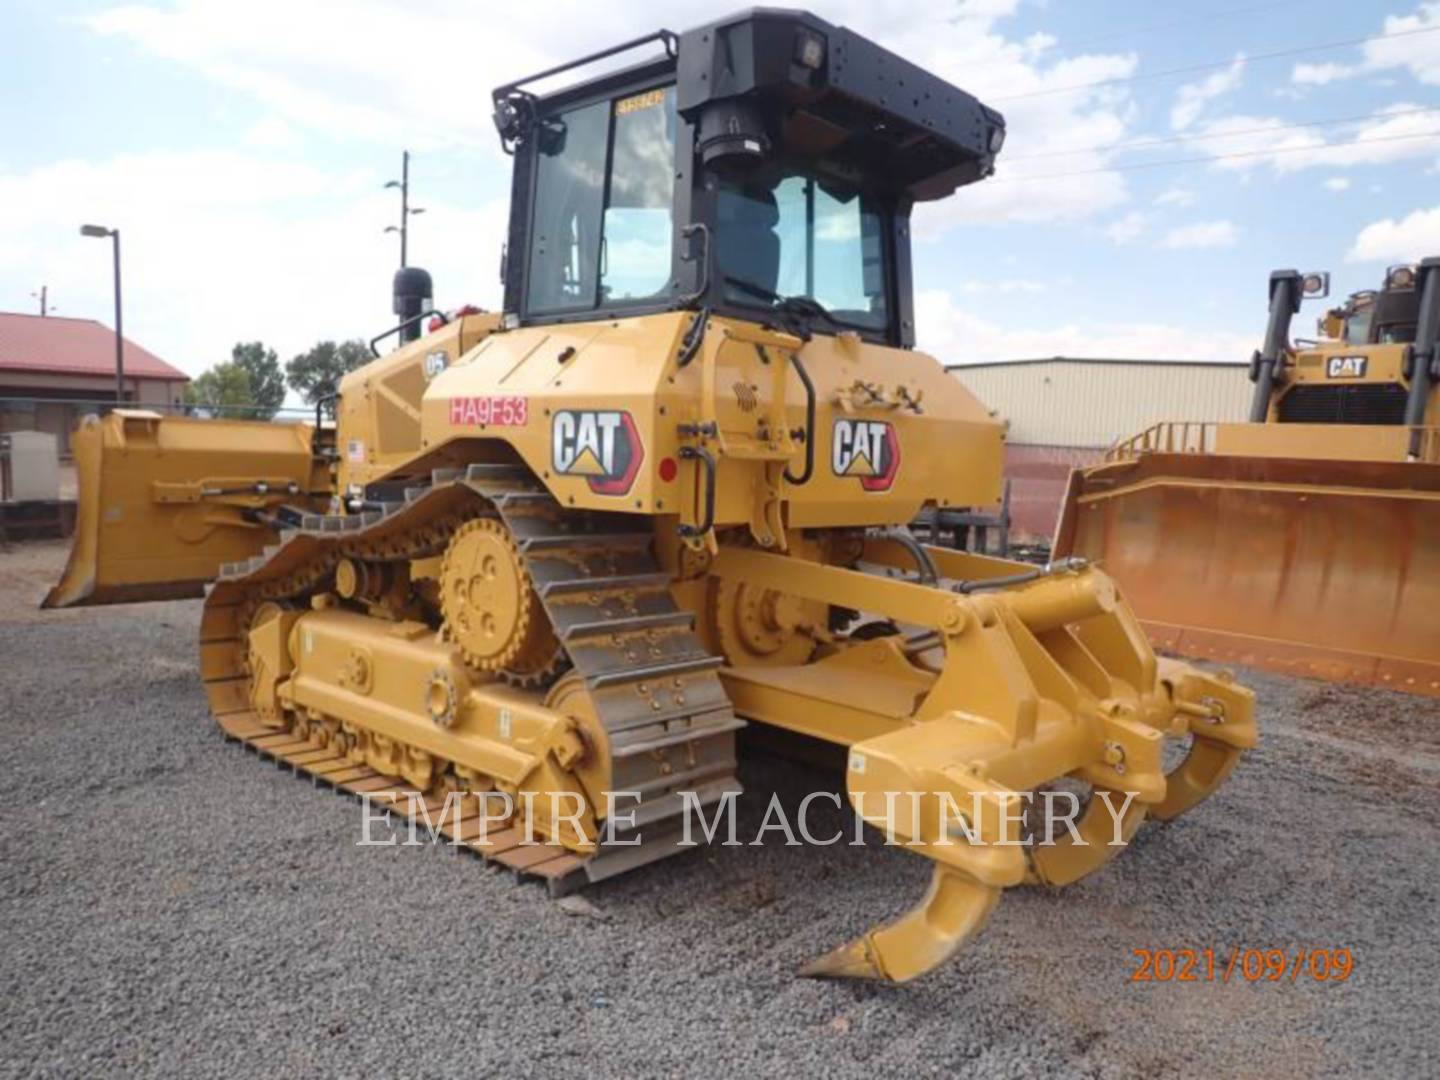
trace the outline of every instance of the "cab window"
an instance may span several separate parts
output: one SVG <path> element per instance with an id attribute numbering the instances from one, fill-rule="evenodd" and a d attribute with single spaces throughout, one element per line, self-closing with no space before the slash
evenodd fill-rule
<path id="1" fill-rule="evenodd" d="M 675 113 L 673 85 L 594 103 L 547 118 L 539 127 L 531 248 L 527 287 L 527 309 L 537 315 L 650 299 L 665 292 L 671 278 Z"/>
<path id="2" fill-rule="evenodd" d="M 800 297 L 818 302 L 838 324 L 883 331 L 888 324 L 887 289 L 883 214 L 868 196 L 853 188 L 795 170 L 775 175 L 722 180 L 718 195 L 717 259 L 727 300 L 741 305 L 767 307 Z"/>
<path id="3" fill-rule="evenodd" d="M 1352 345 L 1363 345 L 1369 342 L 1371 324 L 1374 313 L 1373 307 L 1368 305 L 1358 308 L 1348 315 L 1345 321 L 1345 343 Z"/>

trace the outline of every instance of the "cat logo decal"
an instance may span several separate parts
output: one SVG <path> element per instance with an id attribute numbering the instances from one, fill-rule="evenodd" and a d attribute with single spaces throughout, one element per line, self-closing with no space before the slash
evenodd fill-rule
<path id="1" fill-rule="evenodd" d="M 831 461 L 834 475 L 858 478 L 864 490 L 874 492 L 886 491 L 891 487 L 899 468 L 901 456 L 898 435 L 889 422 L 837 417 L 833 426 Z"/>
<path id="2" fill-rule="evenodd" d="M 585 477 L 592 492 L 604 495 L 624 495 L 630 490 L 643 460 L 643 447 L 633 419 L 627 411 L 564 410 L 555 412 L 552 422 L 552 465 L 556 474 Z"/>

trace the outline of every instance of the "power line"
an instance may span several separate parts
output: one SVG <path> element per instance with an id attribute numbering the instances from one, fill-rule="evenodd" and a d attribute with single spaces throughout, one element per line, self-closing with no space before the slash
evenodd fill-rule
<path id="1" fill-rule="evenodd" d="M 998 103 L 1073 92 L 1081 90 L 1146 81 L 1236 66 L 1241 66 L 1315 52 L 1433 33 L 1440 31 L 1438 26 L 1300 47 L 1249 56 L 1239 56 L 1229 60 L 1207 62 L 1126 77 L 1121 77 L 997 97 L 979 96 L 984 100 Z"/>
<path id="2" fill-rule="evenodd" d="M 1007 162 L 1115 151 L 1178 143 L 1213 140 L 1252 134 L 1258 134 L 1339 124 L 1439 112 L 1440 107 L 1419 108 L 1376 112 L 1365 114 L 1210 133 L 1151 138 L 1065 150 L 1048 151 L 1022 155 L 1006 155 Z"/>
<path id="3" fill-rule="evenodd" d="M 1226 18 L 1301 5 L 1313 6 L 1313 0 L 1284 0 L 1282 1 L 1193 15 L 1181 19 L 1078 39 L 1058 42 L 1068 51 L 1107 41 L 1139 36 L 1201 22 L 1218 21 Z M 1009 61 L 996 60 L 967 67 L 967 75 L 993 68 Z"/>
<path id="4" fill-rule="evenodd" d="M 1235 159 L 1270 156 L 1301 152 L 1322 152 L 1328 150 L 1440 136 L 1440 129 L 1426 132 L 1354 140 L 1342 143 L 1329 143 L 1319 146 L 1287 147 L 1140 163 L 1043 174 L 993 177 L 989 182 L 1022 181 L 1054 179 L 1111 172 L 1125 172 L 1159 167 L 1205 163 Z"/>
<path id="5" fill-rule="evenodd" d="M 1167 22 L 1152 24 L 1148 26 L 1102 34 L 1067 42 L 1065 47 L 1073 48 L 1106 41 L 1138 36 L 1202 22 L 1218 21 L 1227 18 L 1264 12 L 1277 9 L 1298 6 L 1302 3 L 1313 7 L 1312 0 L 1284 0 L 1282 1 L 1196 14 Z"/>

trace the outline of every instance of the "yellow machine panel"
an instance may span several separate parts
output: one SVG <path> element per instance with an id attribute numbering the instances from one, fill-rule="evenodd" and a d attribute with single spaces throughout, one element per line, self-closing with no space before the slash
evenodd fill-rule
<path id="1" fill-rule="evenodd" d="M 853 339 L 814 336 L 810 341 L 717 318 L 709 319 L 696 356 L 682 366 L 676 359 L 694 318 L 676 313 L 579 327 L 535 327 L 490 336 L 430 384 L 424 393 L 422 446 L 438 460 L 475 453 L 461 443 L 493 439 L 510 447 L 569 506 L 676 514 L 694 523 L 707 485 L 694 464 L 679 465 L 681 446 L 699 440 L 715 446 L 718 460 L 715 525 L 749 523 L 759 487 L 779 501 L 782 483 L 790 526 L 899 524 L 910 520 L 925 501 L 962 506 L 997 502 L 1002 426 L 930 357 L 912 350 L 885 349 Z M 815 407 L 812 475 L 803 486 L 783 482 L 784 469 L 799 473 L 806 455 L 806 391 L 795 362 L 804 367 L 814 387 Z M 949 468 L 956 457 L 978 464 L 972 471 Z M 668 459 L 675 470 L 655 468 Z"/>
<path id="2" fill-rule="evenodd" d="M 499 315 L 467 314 L 450 321 L 422 339 L 404 345 L 340 380 L 336 401 L 337 425 L 348 433 L 338 449 L 338 484 L 343 491 L 359 488 L 404 463 L 413 460 L 421 448 L 421 401 L 430 382 L 498 327 Z"/>

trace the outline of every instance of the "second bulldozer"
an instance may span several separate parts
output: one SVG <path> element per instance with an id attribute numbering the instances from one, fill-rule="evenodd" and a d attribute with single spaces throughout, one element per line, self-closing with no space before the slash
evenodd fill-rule
<path id="1" fill-rule="evenodd" d="M 220 728 L 267 755 L 414 816 L 449 813 L 441 831 L 480 854 L 568 889 L 683 851 L 687 813 L 716 814 L 736 793 L 736 733 L 747 721 L 842 748 L 855 812 L 934 864 L 932 888 L 916 910 L 811 964 L 809 974 L 907 980 L 940 964 L 981 926 L 1006 886 L 1069 883 L 1114 857 L 1146 817 L 1174 818 L 1213 792 L 1256 738 L 1249 691 L 1155 654 L 1107 576 L 1078 559 L 1043 568 L 921 546 L 902 528 L 922 506 L 990 504 L 1000 492 L 1001 426 L 932 358 L 914 350 L 909 211 L 989 175 L 1004 138 L 1003 118 L 969 95 L 853 33 L 802 13 L 765 9 L 674 35 L 662 32 L 542 74 L 549 87 L 579 66 L 609 60 L 615 70 L 538 94 L 531 79 L 495 91 L 496 125 L 515 166 L 502 315 L 461 314 L 414 341 L 424 307 L 401 297 L 403 345 L 340 383 L 335 427 L 173 419 L 124 410 L 90 422 L 75 436 L 82 495 L 75 551 L 49 606 L 205 595 L 199 666 Z M 1038 843 L 1024 797 L 1064 782 L 1091 796 L 1053 843 Z M 398 279 L 408 297 L 422 294 L 413 272 Z M 1161 758 L 1166 743 L 1189 746 L 1180 761 Z"/>
<path id="2" fill-rule="evenodd" d="M 1253 398 L 1249 423 L 1161 423 L 1113 447 L 1103 463 L 1073 474 L 1056 536 L 1055 553 L 1096 559 L 1119 582 L 1156 644 L 1179 654 L 1440 697 L 1440 281 L 1440 257 L 1389 269 L 1381 289 L 1355 294 L 1320 320 L 1323 340 L 1290 342 L 1289 326 L 1303 299 L 1329 291 L 1327 275 L 1278 271 L 1271 276 L 1269 321 L 1264 344 L 1252 361 Z"/>

